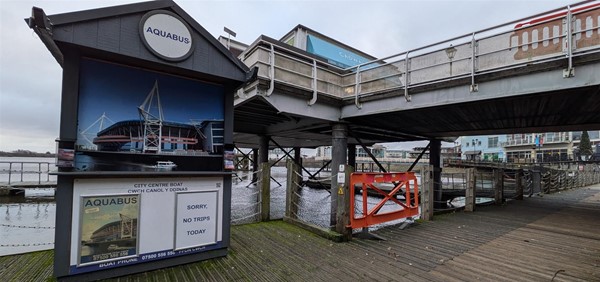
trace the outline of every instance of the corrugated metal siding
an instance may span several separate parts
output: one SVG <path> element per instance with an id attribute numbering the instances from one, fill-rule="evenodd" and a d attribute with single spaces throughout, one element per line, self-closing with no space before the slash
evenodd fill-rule
<path id="1" fill-rule="evenodd" d="M 220 77 L 228 78 L 240 81 L 245 81 L 245 74 L 233 62 L 201 35 L 192 29 L 192 35 L 195 46 L 193 55 L 181 62 L 167 62 L 153 55 L 144 45 L 139 34 L 139 23 L 144 13 L 138 13 L 121 16 L 61 25 L 54 27 L 52 36 L 56 40 L 115 53 L 138 58 L 145 60 L 183 68 Z"/>

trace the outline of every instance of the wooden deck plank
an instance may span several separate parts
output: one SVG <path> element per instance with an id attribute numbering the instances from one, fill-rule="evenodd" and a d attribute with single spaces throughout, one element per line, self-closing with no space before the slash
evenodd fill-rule
<path id="1" fill-rule="evenodd" d="M 373 232 L 387 239 L 386 241 L 355 240 L 345 243 L 334 243 L 282 221 L 253 224 L 232 227 L 231 245 L 227 257 L 117 278 L 108 281 L 321 281 L 511 281 L 549 281 L 556 274 L 555 281 L 600 281 L 600 184 L 590 188 L 577 189 L 540 197 L 527 198 L 523 201 L 512 201 L 502 206 L 479 207 L 474 213 L 459 213 L 436 216 L 435 221 L 416 224 L 404 230 L 394 226 L 382 228 Z M 0 257 L 0 277 L 9 281 L 44 281 L 52 276 L 53 251 L 43 251 L 28 254 Z"/>

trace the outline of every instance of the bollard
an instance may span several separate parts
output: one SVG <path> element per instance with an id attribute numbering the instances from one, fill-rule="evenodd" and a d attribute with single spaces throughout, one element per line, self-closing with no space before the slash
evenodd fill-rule
<path id="1" fill-rule="evenodd" d="M 270 221 L 270 166 L 268 162 L 264 163 L 260 164 L 260 178 L 259 176 L 260 181 L 261 201 L 261 221 Z"/>
<path id="2" fill-rule="evenodd" d="M 466 187 L 465 192 L 465 204 L 464 211 L 469 212 L 473 212 L 475 209 L 476 202 L 475 181 L 475 170 L 474 168 L 473 168 L 466 169 L 465 174 Z"/>

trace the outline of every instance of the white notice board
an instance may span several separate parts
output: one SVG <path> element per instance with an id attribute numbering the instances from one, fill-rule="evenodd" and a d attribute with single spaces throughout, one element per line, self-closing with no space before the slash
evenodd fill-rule
<path id="1" fill-rule="evenodd" d="M 175 231 L 175 250 L 183 249 L 213 244 L 217 242 L 218 216 L 219 190 L 211 191 L 187 192 L 177 193 L 176 200 Z"/>

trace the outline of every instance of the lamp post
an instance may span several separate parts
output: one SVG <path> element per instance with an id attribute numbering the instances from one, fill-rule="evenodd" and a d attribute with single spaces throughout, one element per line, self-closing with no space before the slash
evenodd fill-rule
<path id="1" fill-rule="evenodd" d="M 457 49 L 452 46 L 452 44 L 446 49 L 445 50 L 446 54 L 449 60 L 450 72 L 450 76 L 452 76 L 452 61 L 457 51 Z"/>
<path id="2" fill-rule="evenodd" d="M 236 37 L 236 33 L 228 28 L 226 27 L 224 27 L 224 31 L 228 34 L 227 45 L 227 49 L 230 50 L 230 38 L 231 36 Z"/>

